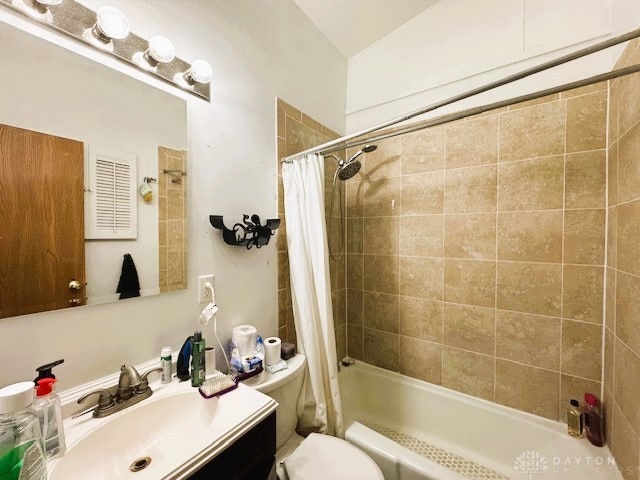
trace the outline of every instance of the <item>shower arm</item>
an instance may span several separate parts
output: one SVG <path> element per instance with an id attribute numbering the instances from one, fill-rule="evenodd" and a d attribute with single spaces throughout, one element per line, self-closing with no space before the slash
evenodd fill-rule
<path id="1" fill-rule="evenodd" d="M 495 81 L 422 108 L 380 124 L 355 133 L 344 136 L 298 153 L 282 158 L 281 163 L 290 163 L 304 155 L 312 153 L 324 154 L 363 144 L 367 142 L 346 144 L 351 140 L 364 136 L 430 112 L 442 107 L 530 76 L 568 62 L 594 53 L 627 41 L 640 37 L 640 28 L 624 34 L 607 40 L 524 70 Z M 579 85 L 580 81 L 564 85 L 564 86 Z M 532 98 L 537 98 L 543 95 L 537 95 L 538 91 Z M 616 76 L 610 76 L 602 79 L 616 78 Z M 585 84 L 594 83 L 602 80 L 596 80 Z M 622 73 L 618 76 L 636 72 Z M 586 80 L 602 77 L 596 76 Z M 603 76 L 615 73 L 609 72 Z M 626 69 L 614 71 L 619 72 Z"/>

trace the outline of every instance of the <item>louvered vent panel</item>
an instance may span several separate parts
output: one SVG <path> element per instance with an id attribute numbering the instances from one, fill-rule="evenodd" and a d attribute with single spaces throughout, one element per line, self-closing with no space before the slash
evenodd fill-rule
<path id="1" fill-rule="evenodd" d="M 89 167 L 90 198 L 87 224 L 89 228 L 86 238 L 91 239 L 128 239 L 137 237 L 136 214 L 136 184 L 135 180 L 136 164 L 136 156 L 126 153 L 119 153 L 95 147 L 90 150 Z"/>

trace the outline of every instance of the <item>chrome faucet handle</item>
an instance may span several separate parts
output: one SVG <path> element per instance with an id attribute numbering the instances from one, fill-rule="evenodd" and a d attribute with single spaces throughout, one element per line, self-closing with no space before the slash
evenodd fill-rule
<path id="1" fill-rule="evenodd" d="M 99 394 L 98 404 L 96 408 L 97 410 L 104 409 L 110 407 L 114 404 L 113 396 L 109 390 L 103 389 L 97 389 L 80 397 L 77 401 L 78 404 L 82 404 L 88 397 L 94 394 Z"/>
<path id="2" fill-rule="evenodd" d="M 162 372 L 162 368 L 161 367 L 157 367 L 150 370 L 145 373 L 141 376 L 141 382 L 137 389 L 136 390 L 137 394 L 145 391 L 150 388 L 148 382 L 148 375 L 155 372 L 161 373 Z"/>

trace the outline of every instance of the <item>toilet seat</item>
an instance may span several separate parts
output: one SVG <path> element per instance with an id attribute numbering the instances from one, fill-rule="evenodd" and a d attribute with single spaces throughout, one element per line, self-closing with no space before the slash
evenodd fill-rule
<path id="1" fill-rule="evenodd" d="M 384 480 L 382 473 L 377 465 L 371 458 L 358 448 L 347 442 L 338 438 L 320 434 L 312 433 L 299 446 L 284 462 L 285 470 L 289 480 Z"/>

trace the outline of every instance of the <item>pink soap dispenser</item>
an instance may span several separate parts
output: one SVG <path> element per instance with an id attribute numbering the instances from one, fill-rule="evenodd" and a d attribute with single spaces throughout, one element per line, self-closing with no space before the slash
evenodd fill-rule
<path id="1" fill-rule="evenodd" d="M 604 445 L 604 439 L 602 429 L 602 418 L 598 400 L 596 396 L 590 393 L 585 393 L 584 400 L 585 400 L 584 415 L 586 437 L 594 446 L 601 447 Z"/>

